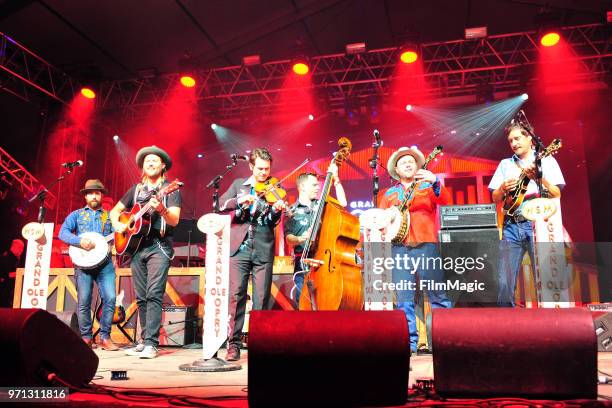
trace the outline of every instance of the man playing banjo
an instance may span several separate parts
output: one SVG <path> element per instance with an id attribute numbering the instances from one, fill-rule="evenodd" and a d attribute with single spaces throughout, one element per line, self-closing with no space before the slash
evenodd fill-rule
<path id="1" fill-rule="evenodd" d="M 102 261 L 93 267 L 85 269 L 75 265 L 75 275 L 77 287 L 78 309 L 77 313 L 81 337 L 86 344 L 93 348 L 95 344 L 92 334 L 92 321 L 91 306 L 93 282 L 97 283 L 99 292 L 103 302 L 102 315 L 100 322 L 101 348 L 105 350 L 114 351 L 119 349 L 110 339 L 110 334 L 116 299 L 115 276 L 115 270 L 110 254 L 106 250 L 106 258 L 102 253 Z M 66 218 L 60 229 L 59 238 L 66 243 L 72 246 L 79 247 L 87 251 L 93 251 L 97 245 L 101 247 L 106 241 L 104 237 L 110 235 L 113 230 L 108 212 L 101 208 L 102 195 L 108 193 L 100 180 L 87 180 L 84 188 L 80 191 L 86 202 L 86 206 L 70 213 Z M 98 245 L 91 239 L 80 235 L 91 232 L 100 234 L 101 239 Z"/>
<path id="2" fill-rule="evenodd" d="M 408 232 L 402 242 L 394 242 L 392 249 L 393 258 L 404 257 L 416 259 L 426 257 L 433 258 L 440 257 L 437 245 L 435 218 L 437 205 L 447 205 L 450 201 L 450 194 L 441 184 L 435 174 L 423 168 L 426 161 L 424 155 L 414 146 L 410 148 L 402 147 L 391 155 L 387 164 L 388 173 L 397 182 L 384 192 L 378 207 L 384 209 L 399 205 L 403 202 L 408 194 L 407 209 L 410 221 Z M 411 352 L 416 353 L 418 343 L 414 299 L 414 290 L 397 290 L 397 308 L 403 310 L 406 315 L 409 331 Z M 443 271 L 435 266 L 433 268 L 421 267 L 416 270 L 401 269 L 396 264 L 392 271 L 393 282 L 416 282 L 415 276 L 418 272 L 420 280 L 442 281 L 443 277 Z M 428 297 L 432 308 L 449 308 L 451 304 L 444 291 L 436 290 L 427 290 Z"/>

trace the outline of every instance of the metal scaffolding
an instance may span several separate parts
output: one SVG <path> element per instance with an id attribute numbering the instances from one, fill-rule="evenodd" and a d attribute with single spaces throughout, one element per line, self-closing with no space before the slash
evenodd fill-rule
<path id="1" fill-rule="evenodd" d="M 495 92 L 523 92 L 528 83 L 539 80 L 534 75 L 533 68 L 537 62 L 540 49 L 537 32 L 521 32 L 468 40 L 460 40 L 422 44 L 418 47 L 423 63 L 423 72 L 412 79 L 428 82 L 426 87 L 416 87 L 411 93 L 426 92 L 436 97 L 474 95 L 485 85 L 493 88 Z M 300 99 L 288 102 L 283 93 L 297 91 L 283 85 L 292 65 L 290 59 L 252 66 L 234 66 L 196 71 L 196 96 L 203 112 L 219 118 L 231 118 L 255 111 L 261 114 L 280 109 L 289 110 L 300 107 Z M 389 96 L 393 91 L 392 82 L 401 77 L 397 70 L 400 47 L 394 47 L 369 51 L 356 55 L 336 54 L 310 58 L 312 91 L 318 105 L 328 109 L 344 108 L 347 98 L 362 99 L 375 96 Z M 168 74 L 151 78 L 112 81 L 103 83 L 100 90 L 101 104 L 104 109 L 112 109 L 139 116 L 148 113 L 152 107 L 164 103 L 179 79 L 180 74 Z M 607 26 L 600 24 L 563 27 L 561 32 L 572 53 L 571 61 L 579 62 L 581 70 L 563 80 L 574 83 L 601 81 L 610 70 L 611 42 Z"/>
<path id="2" fill-rule="evenodd" d="M 0 32 L 0 90 L 8 92 L 26 101 L 31 102 L 38 100 L 45 95 L 63 103 L 67 103 L 73 98 L 75 90 L 79 88 L 72 78 L 52 65 L 5 34 Z"/>
<path id="3" fill-rule="evenodd" d="M 11 188 L 14 186 L 21 191 L 24 196 L 33 196 L 40 191 L 46 190 L 45 186 L 31 174 L 11 156 L 6 151 L 0 147 L 0 180 Z M 53 209 L 58 198 L 52 193 L 48 192 L 46 196 L 45 207 Z"/>

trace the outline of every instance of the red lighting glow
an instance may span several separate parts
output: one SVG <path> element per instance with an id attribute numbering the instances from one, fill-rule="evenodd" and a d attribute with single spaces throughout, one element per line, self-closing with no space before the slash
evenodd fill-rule
<path id="1" fill-rule="evenodd" d="M 302 62 L 298 62 L 293 65 L 293 71 L 298 75 L 306 75 L 309 71 L 309 66 L 306 64 Z"/>
<path id="2" fill-rule="evenodd" d="M 560 40 L 560 36 L 558 33 L 554 32 L 549 32 L 551 33 L 547 33 L 541 38 L 540 42 L 543 46 L 548 47 L 554 46 L 554 45 L 558 44 L 559 40 Z"/>
<path id="3" fill-rule="evenodd" d="M 92 89 L 88 88 L 82 88 L 81 90 L 81 94 L 86 98 L 90 99 L 94 99 L 96 96 L 95 92 Z"/>
<path id="4" fill-rule="evenodd" d="M 418 54 L 414 51 L 405 51 L 400 54 L 400 59 L 403 63 L 410 64 L 416 62 L 418 58 Z"/>
<path id="5" fill-rule="evenodd" d="M 191 88 L 195 86 L 196 82 L 194 78 L 190 76 L 186 75 L 185 75 L 180 78 L 180 80 L 181 84 L 186 87 L 189 88 Z"/>

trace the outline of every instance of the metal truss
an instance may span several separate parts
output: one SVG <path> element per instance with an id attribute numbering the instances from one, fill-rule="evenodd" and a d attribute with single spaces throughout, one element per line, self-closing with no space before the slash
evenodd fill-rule
<path id="1" fill-rule="evenodd" d="M 0 90 L 8 92 L 26 101 L 31 102 L 39 100 L 45 95 L 63 103 L 67 103 L 73 98 L 75 90 L 79 88 L 72 78 L 0 31 Z"/>
<path id="2" fill-rule="evenodd" d="M 482 91 L 484 85 L 495 92 L 520 92 L 525 90 L 527 85 L 538 80 L 533 69 L 538 60 L 540 48 L 536 31 L 490 36 L 482 39 L 462 40 L 421 44 L 419 50 L 423 63 L 423 72 L 412 77 L 417 85 L 407 91 L 407 95 L 426 92 L 436 97 L 474 95 Z M 300 109 L 305 98 L 287 98 L 286 95 L 300 90 L 285 86 L 284 81 L 291 69 L 292 61 L 284 60 L 252 66 L 235 66 L 196 71 L 196 96 L 203 112 L 217 118 L 231 118 L 255 112 L 259 115 L 272 111 Z M 397 69 L 400 47 L 367 51 L 357 55 L 335 54 L 310 58 L 311 82 L 309 89 L 320 109 L 336 109 L 345 107 L 349 99 L 363 100 L 369 97 L 388 96 L 393 93 L 392 81 L 402 78 Z M 610 70 L 611 42 L 607 26 L 601 24 L 561 27 L 562 36 L 569 45 L 572 53 L 571 61 L 577 61 L 581 68 L 563 80 L 574 83 L 601 81 Z M 103 83 L 100 91 L 102 108 L 122 111 L 130 115 L 144 115 L 153 107 L 165 103 L 179 79 L 179 74 L 169 74 L 153 78 L 115 81 Z M 417 86 L 424 81 L 428 82 L 426 87 Z"/>
<path id="3" fill-rule="evenodd" d="M 32 196 L 40 191 L 47 190 L 45 186 L 31 174 L 11 156 L 4 150 L 0 146 L 0 181 L 12 188 L 17 183 L 16 187 L 26 196 Z M 53 209 L 58 198 L 52 193 L 48 192 L 46 196 L 45 206 L 50 209 Z"/>

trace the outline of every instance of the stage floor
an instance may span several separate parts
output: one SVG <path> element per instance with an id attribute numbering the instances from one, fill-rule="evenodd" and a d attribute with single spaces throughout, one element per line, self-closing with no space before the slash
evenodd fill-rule
<path id="1" fill-rule="evenodd" d="M 192 402 L 222 407 L 247 407 L 247 359 L 248 351 L 243 349 L 241 359 L 238 363 L 242 365 L 242 370 L 218 373 L 200 373 L 180 371 L 179 366 L 199 359 L 202 355 L 202 349 L 168 347 L 160 349 L 157 359 L 146 360 L 124 355 L 123 351 L 112 352 L 100 350 L 94 350 L 100 359 L 99 368 L 93 383 L 119 391 L 142 390 L 164 394 L 169 397 L 157 399 L 125 398 L 119 399 L 106 395 L 96 395 L 81 393 L 74 393 L 70 397 L 73 406 L 128 406 L 133 407 L 144 406 L 168 406 L 171 396 L 188 396 L 196 398 Z M 433 362 L 430 354 L 411 357 L 410 387 L 419 378 L 433 378 Z M 598 370 L 612 374 L 612 353 L 598 353 Z M 110 381 L 111 370 L 127 370 L 129 379 L 124 381 Z M 598 392 L 601 401 L 612 397 L 612 385 L 599 385 Z M 220 350 L 219 356 L 224 358 L 225 350 Z"/>

